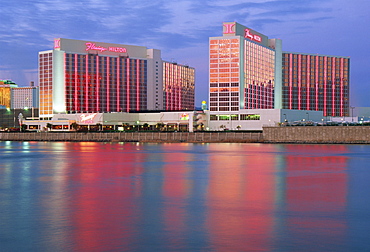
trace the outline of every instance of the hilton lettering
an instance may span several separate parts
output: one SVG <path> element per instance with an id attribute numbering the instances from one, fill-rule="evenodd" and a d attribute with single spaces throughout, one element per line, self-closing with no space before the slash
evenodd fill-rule
<path id="1" fill-rule="evenodd" d="M 117 52 L 126 53 L 127 52 L 126 48 L 116 47 L 109 47 L 108 50 L 112 52 Z"/>

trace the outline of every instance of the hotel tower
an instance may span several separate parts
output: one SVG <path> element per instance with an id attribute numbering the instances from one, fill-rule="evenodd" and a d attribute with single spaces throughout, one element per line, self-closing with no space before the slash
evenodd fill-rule
<path id="1" fill-rule="evenodd" d="M 349 100 L 349 58 L 333 56 L 284 52 L 282 50 L 282 41 L 278 39 L 270 39 L 265 35 L 235 22 L 224 22 L 223 27 L 223 36 L 209 38 L 209 103 L 210 111 L 238 111 L 244 109 L 287 109 L 323 111 L 324 116 L 348 116 Z"/>
<path id="2" fill-rule="evenodd" d="M 140 46 L 126 45 L 76 40 L 59 38 L 54 40 L 54 50 L 39 52 L 40 117 L 49 118 L 58 113 L 87 113 L 120 112 L 134 112 L 150 110 L 194 110 L 194 82 L 195 70 L 191 67 L 161 60 L 161 51 Z"/>

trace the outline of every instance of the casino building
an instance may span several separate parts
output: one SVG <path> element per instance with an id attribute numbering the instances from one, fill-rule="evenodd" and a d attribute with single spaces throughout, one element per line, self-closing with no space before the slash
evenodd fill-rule
<path id="1" fill-rule="evenodd" d="M 209 103 L 210 111 L 216 113 L 223 113 L 223 111 L 239 112 L 243 110 L 254 109 L 281 109 L 323 111 L 324 116 L 348 116 L 349 112 L 349 57 L 344 57 L 286 52 L 282 51 L 282 41 L 278 39 L 270 39 L 266 36 L 236 22 L 224 22 L 223 27 L 223 36 L 209 38 Z"/>
<path id="2" fill-rule="evenodd" d="M 275 90 L 280 83 L 277 78 L 281 79 L 281 74 L 275 66 L 281 58 L 281 41 L 277 39 L 270 39 L 266 36 L 250 29 L 235 22 L 228 22 L 223 24 L 223 36 L 219 37 L 212 37 L 209 39 L 210 71 L 209 75 L 210 85 L 210 102 L 209 100 L 210 111 L 238 111 L 241 109 L 274 109 L 274 102 Z"/>
<path id="3" fill-rule="evenodd" d="M 0 105 L 5 108 L 11 108 L 11 97 L 12 89 L 18 87 L 18 85 L 12 81 L 8 80 L 0 80 Z"/>
<path id="4" fill-rule="evenodd" d="M 11 108 L 14 109 L 36 108 L 38 108 L 39 104 L 39 99 L 38 101 L 39 93 L 38 87 L 32 86 L 28 87 L 16 87 L 11 89 Z"/>
<path id="5" fill-rule="evenodd" d="M 349 116 L 349 58 L 345 57 L 329 56 L 325 55 L 309 54 L 283 52 L 282 83 L 282 108 L 286 109 L 309 110 L 323 111 L 324 116 L 336 116 L 338 117 Z"/>
<path id="6" fill-rule="evenodd" d="M 64 113 L 87 113 L 132 112 L 151 110 L 194 110 L 194 96 L 195 70 L 189 66 L 163 61 L 161 57 L 161 51 L 140 46 L 114 44 L 58 38 L 54 42 L 54 49 L 46 51 L 39 52 L 39 62 L 40 118 L 51 118 L 53 114 Z"/>

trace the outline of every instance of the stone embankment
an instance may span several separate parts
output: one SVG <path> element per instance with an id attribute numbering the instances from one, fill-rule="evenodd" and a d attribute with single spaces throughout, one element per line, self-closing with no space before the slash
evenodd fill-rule
<path id="1" fill-rule="evenodd" d="M 188 132 L 91 132 L 87 133 L 79 132 L 42 132 L 38 133 L 34 132 L 20 132 L 12 133 L 0 132 L 0 141 L 85 141 L 108 142 L 182 142 L 205 143 L 218 142 L 241 143 L 308 143 L 329 144 L 333 143 L 350 144 L 370 144 L 370 126 L 328 126 L 324 127 L 320 126 L 299 126 L 295 127 L 264 127 L 263 132 L 222 132 L 196 132 L 192 133 Z"/>
<path id="2" fill-rule="evenodd" d="M 332 143 L 355 144 L 359 143 L 362 144 L 370 144 L 370 126 L 300 126 L 298 127 L 264 127 L 263 132 L 263 141 L 266 143 L 319 143 L 328 144 Z"/>
<path id="3" fill-rule="evenodd" d="M 246 142 L 260 142 L 262 139 L 262 132 L 198 132 L 194 133 L 186 132 L 91 132 L 87 133 L 79 132 L 42 132 L 38 133 L 34 132 L 26 132 L 6 133 L 0 132 L 0 141 L 85 141 L 108 142 L 195 142 L 193 143 L 202 142 L 237 142 L 241 143 Z"/>

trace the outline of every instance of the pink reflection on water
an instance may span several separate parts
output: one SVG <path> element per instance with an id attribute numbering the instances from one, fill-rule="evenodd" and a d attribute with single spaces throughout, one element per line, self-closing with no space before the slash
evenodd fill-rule
<path id="1" fill-rule="evenodd" d="M 307 235 L 310 231 L 308 230 L 315 230 L 312 234 L 318 243 L 323 236 L 326 239 L 344 239 L 347 228 L 347 224 L 343 220 L 343 218 L 336 218 L 342 215 L 345 210 L 347 203 L 348 180 L 346 170 L 348 157 L 340 155 L 347 152 L 347 147 L 344 145 L 289 145 L 285 148 L 295 153 L 286 157 L 286 170 L 288 173 L 286 180 L 286 192 L 287 210 L 295 214 L 288 219 L 288 225 L 296 235 Z M 307 153 L 313 153 L 313 156 L 307 156 Z"/>
<path id="2" fill-rule="evenodd" d="M 164 164 L 163 169 L 163 186 L 164 206 L 162 214 L 163 214 L 165 234 L 166 234 L 168 243 L 167 246 L 170 251 L 175 251 L 175 250 L 185 246 L 184 234 L 187 225 L 186 220 L 187 213 L 184 206 L 189 195 L 190 186 L 188 177 L 189 169 L 187 162 L 191 160 L 191 155 L 184 152 L 189 145 L 185 144 L 169 145 L 164 145 L 162 150 L 171 152 L 163 156 L 163 160 Z"/>
<path id="3" fill-rule="evenodd" d="M 123 248 L 130 243 L 132 238 L 135 233 L 132 229 L 133 216 L 135 216 L 136 208 L 132 199 L 141 193 L 141 180 L 134 180 L 126 179 L 140 174 L 144 171 L 141 165 L 145 158 L 145 154 L 139 152 L 132 156 L 128 153 L 135 151 L 137 147 L 132 144 L 119 145 L 117 144 L 85 143 L 76 143 L 71 146 L 76 152 L 76 169 L 72 172 L 73 176 L 70 179 L 77 181 L 81 181 L 81 187 L 74 189 L 73 198 L 71 202 L 73 210 L 71 218 L 75 228 L 72 236 L 76 245 L 75 251 L 84 251 L 113 250 L 119 248 Z M 117 177 L 124 181 L 116 181 Z"/>
<path id="4" fill-rule="evenodd" d="M 274 174 L 275 164 L 276 161 L 273 154 L 275 147 L 271 145 L 245 145 L 244 152 L 240 153 L 240 146 L 234 145 L 227 146 L 221 145 L 222 150 L 228 149 L 227 155 L 213 155 L 210 161 L 210 180 L 208 200 L 209 208 L 207 222 L 211 238 L 211 243 L 215 245 L 214 249 L 218 251 L 252 251 L 269 250 L 271 245 L 271 239 L 273 228 L 273 217 L 272 213 L 274 209 L 275 196 L 274 192 L 275 188 Z"/>

